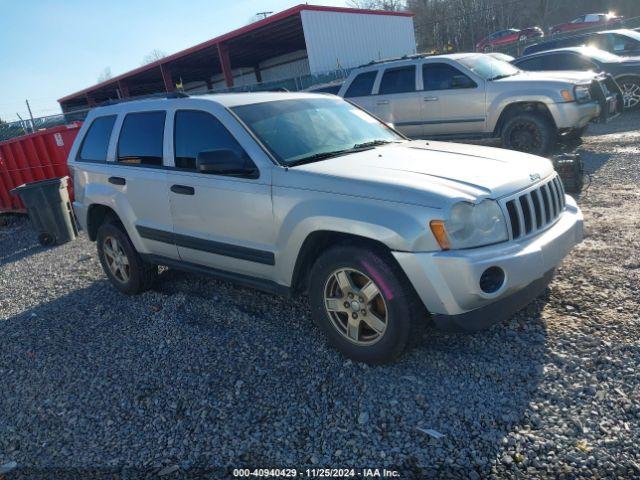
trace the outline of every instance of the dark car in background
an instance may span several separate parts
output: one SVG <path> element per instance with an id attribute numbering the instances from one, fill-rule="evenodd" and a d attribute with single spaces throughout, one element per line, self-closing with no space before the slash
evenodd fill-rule
<path id="1" fill-rule="evenodd" d="M 603 72 L 612 76 L 617 82 L 622 93 L 622 97 L 625 110 L 634 110 L 640 108 L 640 57 L 623 57 L 601 50 L 589 47 L 567 47 L 538 53 L 521 57 L 511 62 L 517 67 L 526 71 L 548 71 L 569 70 Z"/>
<path id="2" fill-rule="evenodd" d="M 528 40 L 532 38 L 544 37 L 544 33 L 541 28 L 536 26 L 537 27 L 529 27 L 521 30 L 519 29 L 508 29 L 495 32 L 480 40 L 476 45 L 476 51 L 481 52 L 489 52 L 494 48 Z"/>
<path id="3" fill-rule="evenodd" d="M 604 50 L 617 55 L 626 56 L 640 55 L 640 32 L 628 29 L 619 29 L 582 34 L 563 38 L 555 38 L 528 46 L 523 50 L 523 55 L 528 55 L 543 51 L 567 47 L 580 46 L 584 45 Z"/>
<path id="4" fill-rule="evenodd" d="M 602 26 L 617 26 L 622 24 L 624 18 L 611 13 L 594 13 L 590 14 L 586 14 L 576 18 L 566 23 L 559 24 L 551 27 L 549 33 L 552 35 L 584 29 Z"/>

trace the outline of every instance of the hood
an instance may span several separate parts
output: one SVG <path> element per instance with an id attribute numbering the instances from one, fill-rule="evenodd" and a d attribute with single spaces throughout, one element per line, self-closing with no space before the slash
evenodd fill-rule
<path id="1" fill-rule="evenodd" d="M 550 161 L 544 158 L 504 149 L 441 142 L 407 141 L 304 165 L 293 167 L 274 176 L 274 186 L 289 187 L 295 186 L 299 188 L 406 203 L 417 204 L 439 208 L 443 206 L 443 199 L 475 201 L 485 198 L 499 198 L 523 189 L 552 174 L 554 170 Z"/>
<path id="2" fill-rule="evenodd" d="M 564 84 L 569 83 L 573 84 L 590 82 L 599 75 L 597 73 L 588 71 L 584 72 L 580 71 L 522 71 L 519 74 L 494 81 L 495 83 L 516 82 L 539 82 L 562 83 Z"/>

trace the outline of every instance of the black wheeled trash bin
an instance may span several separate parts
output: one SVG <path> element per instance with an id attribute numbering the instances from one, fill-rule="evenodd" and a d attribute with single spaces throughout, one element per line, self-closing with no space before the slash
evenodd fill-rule
<path id="1" fill-rule="evenodd" d="M 67 188 L 68 177 L 63 177 L 50 179 L 24 184 L 11 190 L 11 195 L 18 195 L 25 206 L 33 226 L 38 233 L 38 241 L 44 246 L 66 243 L 75 239 L 78 233 L 76 224 Z"/>

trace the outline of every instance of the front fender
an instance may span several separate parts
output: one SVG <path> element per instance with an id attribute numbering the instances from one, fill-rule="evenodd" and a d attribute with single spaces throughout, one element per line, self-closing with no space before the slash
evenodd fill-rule
<path id="1" fill-rule="evenodd" d="M 487 108 L 488 115 L 487 124 L 488 131 L 494 132 L 501 116 L 506 108 L 512 105 L 520 103 L 537 103 L 545 105 L 551 111 L 553 105 L 557 102 L 554 98 L 548 94 L 547 89 L 540 87 L 539 89 L 535 89 L 530 90 L 526 93 L 514 94 L 507 91 L 496 94 L 491 100 Z"/>
<path id="2" fill-rule="evenodd" d="M 298 255 L 305 240 L 314 232 L 325 231 L 354 235 L 377 241 L 394 251 L 435 251 L 440 249 L 428 228 L 429 221 L 440 216 L 440 210 L 417 206 L 377 200 L 330 195 L 323 195 L 319 198 L 309 198 L 295 203 L 288 199 L 273 199 L 277 218 L 281 218 L 280 229 L 277 240 L 276 281 L 290 286 Z"/>

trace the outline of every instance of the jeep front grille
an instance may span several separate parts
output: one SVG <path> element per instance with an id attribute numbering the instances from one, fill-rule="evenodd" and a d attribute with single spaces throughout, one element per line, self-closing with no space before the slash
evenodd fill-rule
<path id="1" fill-rule="evenodd" d="M 533 235 L 551 225 L 558 219 L 565 207 L 565 192 L 560 178 L 556 175 L 553 179 L 508 199 L 503 203 L 506 209 L 507 217 L 511 239 L 517 239 Z"/>

